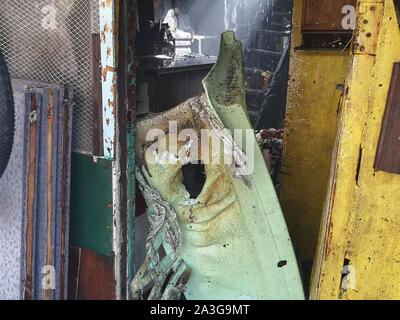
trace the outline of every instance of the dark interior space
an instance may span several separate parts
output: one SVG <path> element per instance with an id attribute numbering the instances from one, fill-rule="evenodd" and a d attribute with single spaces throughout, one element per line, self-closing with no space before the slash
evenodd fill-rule
<path id="1" fill-rule="evenodd" d="M 282 128 L 284 123 L 289 58 L 292 0 L 272 0 L 268 1 L 254 0 L 195 0 L 191 1 L 175 0 L 140 0 L 138 17 L 140 29 L 137 39 L 137 52 L 139 56 L 139 114 L 165 111 L 174 107 L 202 91 L 201 81 L 211 69 L 216 60 L 218 53 L 221 33 L 228 30 L 235 31 L 236 36 L 242 43 L 245 56 L 245 66 L 247 101 L 250 117 L 255 129 Z"/>

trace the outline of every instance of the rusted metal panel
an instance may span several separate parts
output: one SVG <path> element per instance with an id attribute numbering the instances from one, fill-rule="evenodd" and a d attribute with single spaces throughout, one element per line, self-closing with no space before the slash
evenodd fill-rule
<path id="1" fill-rule="evenodd" d="M 377 0 L 375 1 L 363 1 L 358 4 L 358 15 L 355 33 L 354 38 L 353 53 L 355 54 L 376 55 L 377 46 L 379 38 L 379 32 L 376 32 L 376 30 L 380 30 L 383 17 L 384 9 L 383 0 Z"/>
<path id="2" fill-rule="evenodd" d="M 10 167 L 14 175 L 0 185 L 0 193 L 5 197 L 1 200 L 9 208 L 1 212 L 1 216 L 14 215 L 16 219 L 13 223 L 0 224 L 0 236 L 9 229 L 14 232 L 13 239 L 1 236 L 5 247 L 0 249 L 0 257 L 7 256 L 8 246 L 19 245 L 18 253 L 14 252 L 12 259 L 19 261 L 19 267 L 15 271 L 13 288 L 19 290 L 5 294 L 0 291 L 0 298 L 33 300 L 40 299 L 50 300 L 66 298 L 67 253 L 69 213 L 69 187 L 72 122 L 72 92 L 61 86 L 14 79 L 13 85 L 17 114 L 17 142 L 14 146 L 14 155 L 19 154 L 18 159 L 13 157 Z M 1 267 L 0 276 L 7 273 L 8 268 Z M 15 184 L 7 183 L 11 180 L 16 180 Z"/>
<path id="3" fill-rule="evenodd" d="M 382 171 L 390 173 L 400 174 L 400 63 L 395 63 L 394 65 L 393 72 L 387 103 L 386 109 L 383 120 L 380 136 L 374 167 L 376 171 Z"/>
<path id="4" fill-rule="evenodd" d="M 349 5 L 355 7 L 356 3 L 356 0 L 338 0 L 334 1 L 328 0 L 304 0 L 303 11 L 302 31 L 335 31 L 342 31 L 343 27 L 342 23 L 343 15 L 342 10 L 344 6 Z"/>
<path id="5" fill-rule="evenodd" d="M 32 152 L 36 152 L 36 162 L 30 163 L 32 171 L 27 173 L 32 180 L 28 193 L 31 205 L 26 225 L 28 232 L 26 241 L 27 251 L 27 278 L 31 280 L 25 288 L 25 299 L 42 299 L 49 300 L 65 298 L 65 279 L 67 271 L 66 260 L 68 237 L 68 199 L 69 189 L 68 184 L 71 147 L 71 129 L 72 109 L 70 103 L 72 99 L 72 91 L 65 90 L 62 86 L 33 83 L 29 90 L 29 96 L 36 95 L 37 115 L 31 115 L 31 124 L 36 124 L 36 136 L 31 135 L 31 141 L 36 142 L 28 147 Z"/>

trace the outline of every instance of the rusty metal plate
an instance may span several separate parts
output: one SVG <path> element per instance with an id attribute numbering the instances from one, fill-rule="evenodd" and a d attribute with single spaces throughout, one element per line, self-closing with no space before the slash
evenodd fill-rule
<path id="1" fill-rule="evenodd" d="M 0 211 L 0 219 L 4 219 L 4 223 L 0 224 L 1 245 L 0 250 L 0 264 L 6 263 L 0 270 L 0 278 L 9 276 L 11 280 L 5 281 L 8 285 L 0 286 L 0 298 L 11 299 L 65 299 L 66 289 L 68 228 L 69 214 L 69 194 L 72 110 L 72 92 L 61 86 L 14 79 L 13 84 L 16 104 L 17 122 L 16 134 L 17 138 L 13 151 L 13 155 L 9 170 L 0 182 L 0 203 L 6 207 Z"/>

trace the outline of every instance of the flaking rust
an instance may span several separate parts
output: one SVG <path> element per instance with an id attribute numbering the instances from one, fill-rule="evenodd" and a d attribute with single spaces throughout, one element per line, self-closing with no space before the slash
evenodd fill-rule
<path id="1" fill-rule="evenodd" d="M 114 159 L 115 149 L 113 141 L 115 140 L 116 112 L 116 72 L 115 39 L 114 1 L 110 0 L 100 1 L 100 36 L 101 58 L 101 70 L 102 90 L 103 132 L 104 157 L 111 160 Z"/>

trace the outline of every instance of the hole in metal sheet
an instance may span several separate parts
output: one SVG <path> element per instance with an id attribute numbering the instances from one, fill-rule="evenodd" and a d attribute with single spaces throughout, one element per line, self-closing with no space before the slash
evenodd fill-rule
<path id="1" fill-rule="evenodd" d="M 351 261 L 349 259 L 345 258 L 343 264 L 343 268 L 341 272 L 341 278 L 339 292 L 339 299 L 342 299 L 346 291 L 351 290 L 349 289 L 355 290 L 356 280 L 355 268 L 351 265 Z"/>
<path id="2" fill-rule="evenodd" d="M 189 194 L 191 199 L 196 199 L 201 193 L 204 187 L 206 180 L 205 165 L 200 161 L 197 163 L 191 163 L 186 165 L 182 167 L 182 182 Z"/>
<path id="3" fill-rule="evenodd" d="M 278 262 L 277 266 L 280 268 L 281 268 L 287 265 L 287 261 L 285 260 Z"/>
<path id="4" fill-rule="evenodd" d="M 162 244 L 158 250 L 158 255 L 160 260 L 164 259 L 167 255 L 165 250 L 163 246 L 162 247 Z"/>

